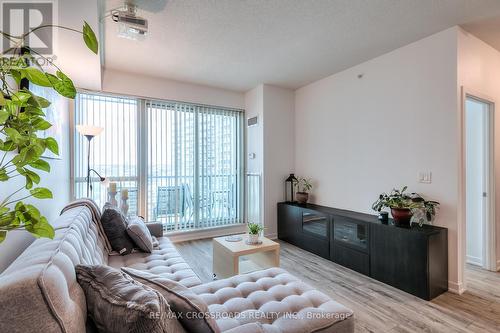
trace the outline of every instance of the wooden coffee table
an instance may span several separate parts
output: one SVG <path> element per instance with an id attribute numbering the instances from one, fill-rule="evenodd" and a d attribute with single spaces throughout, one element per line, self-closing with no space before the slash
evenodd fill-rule
<path id="1" fill-rule="evenodd" d="M 265 237 L 261 237 L 262 243 L 257 245 L 249 245 L 245 243 L 248 237 L 247 235 L 241 235 L 243 239 L 237 242 L 230 242 L 225 240 L 226 236 L 215 238 L 213 240 L 213 269 L 214 277 L 220 279 L 271 267 L 279 267 L 279 255 L 280 245 L 277 243 Z"/>

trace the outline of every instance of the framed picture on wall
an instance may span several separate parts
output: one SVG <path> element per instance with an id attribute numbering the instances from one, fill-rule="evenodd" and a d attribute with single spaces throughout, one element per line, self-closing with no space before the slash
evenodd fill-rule
<path id="1" fill-rule="evenodd" d="M 53 125 L 47 130 L 38 133 L 39 137 L 43 138 L 52 137 L 56 140 L 59 146 L 59 155 L 54 155 L 51 151 L 47 149 L 42 156 L 43 158 L 54 159 L 63 159 L 62 155 L 64 150 L 62 146 L 63 144 L 63 134 L 65 102 L 64 98 L 51 88 L 43 87 L 30 84 L 30 90 L 35 94 L 46 99 L 51 102 L 51 105 L 47 108 L 42 109 L 46 115 L 46 120 Z"/>

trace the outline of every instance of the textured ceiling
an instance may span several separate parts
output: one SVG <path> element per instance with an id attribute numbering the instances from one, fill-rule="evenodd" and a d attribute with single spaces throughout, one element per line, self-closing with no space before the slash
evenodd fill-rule
<path id="1" fill-rule="evenodd" d="M 500 0 L 267 0 L 143 0 L 137 1 L 142 8 L 138 13 L 149 20 L 149 34 L 145 41 L 132 41 L 117 37 L 117 26 L 108 17 L 105 21 L 105 67 L 124 71 L 242 91 L 247 91 L 262 82 L 289 88 L 296 88 L 330 75 L 457 24 L 463 24 L 470 32 L 480 31 L 488 36 L 490 44 L 500 46 L 499 20 L 500 14 Z M 107 10 L 121 5 L 122 1 L 108 0 L 106 4 Z M 483 28 L 484 24 L 495 27 L 494 32 Z"/>

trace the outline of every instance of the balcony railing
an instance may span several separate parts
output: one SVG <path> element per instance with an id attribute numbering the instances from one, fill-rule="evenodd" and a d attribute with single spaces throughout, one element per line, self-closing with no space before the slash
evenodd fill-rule
<path id="1" fill-rule="evenodd" d="M 237 186 L 237 174 L 225 174 L 199 177 L 199 184 L 195 184 L 194 176 L 177 177 L 173 176 L 152 176 L 147 178 L 147 185 L 145 189 L 146 199 L 139 196 L 140 191 L 137 177 L 106 177 L 110 182 L 117 182 L 117 193 L 116 198 L 120 206 L 120 190 L 128 189 L 129 198 L 128 202 L 129 208 L 129 215 L 141 215 L 150 221 L 162 222 L 165 232 L 172 232 L 193 230 L 232 225 L 244 223 L 243 214 L 243 200 L 241 200 L 242 192 Z M 108 201 L 106 188 L 100 184 L 98 178 L 91 178 L 91 183 L 93 188 L 92 197 L 101 207 Z M 86 177 L 77 177 L 75 181 L 75 193 L 78 198 L 86 195 Z M 193 189 L 199 185 L 200 190 L 197 194 Z M 139 204 L 142 199 L 143 205 Z"/>

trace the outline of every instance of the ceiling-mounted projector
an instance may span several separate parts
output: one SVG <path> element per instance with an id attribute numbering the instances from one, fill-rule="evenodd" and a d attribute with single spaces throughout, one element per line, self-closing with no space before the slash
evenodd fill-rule
<path id="1" fill-rule="evenodd" d="M 118 29 L 118 36 L 134 40 L 143 40 L 148 31 L 148 20 L 136 15 L 137 8 L 135 5 L 127 3 L 124 8 L 124 10 L 112 10 L 111 15 L 112 19 L 119 24 Z"/>

